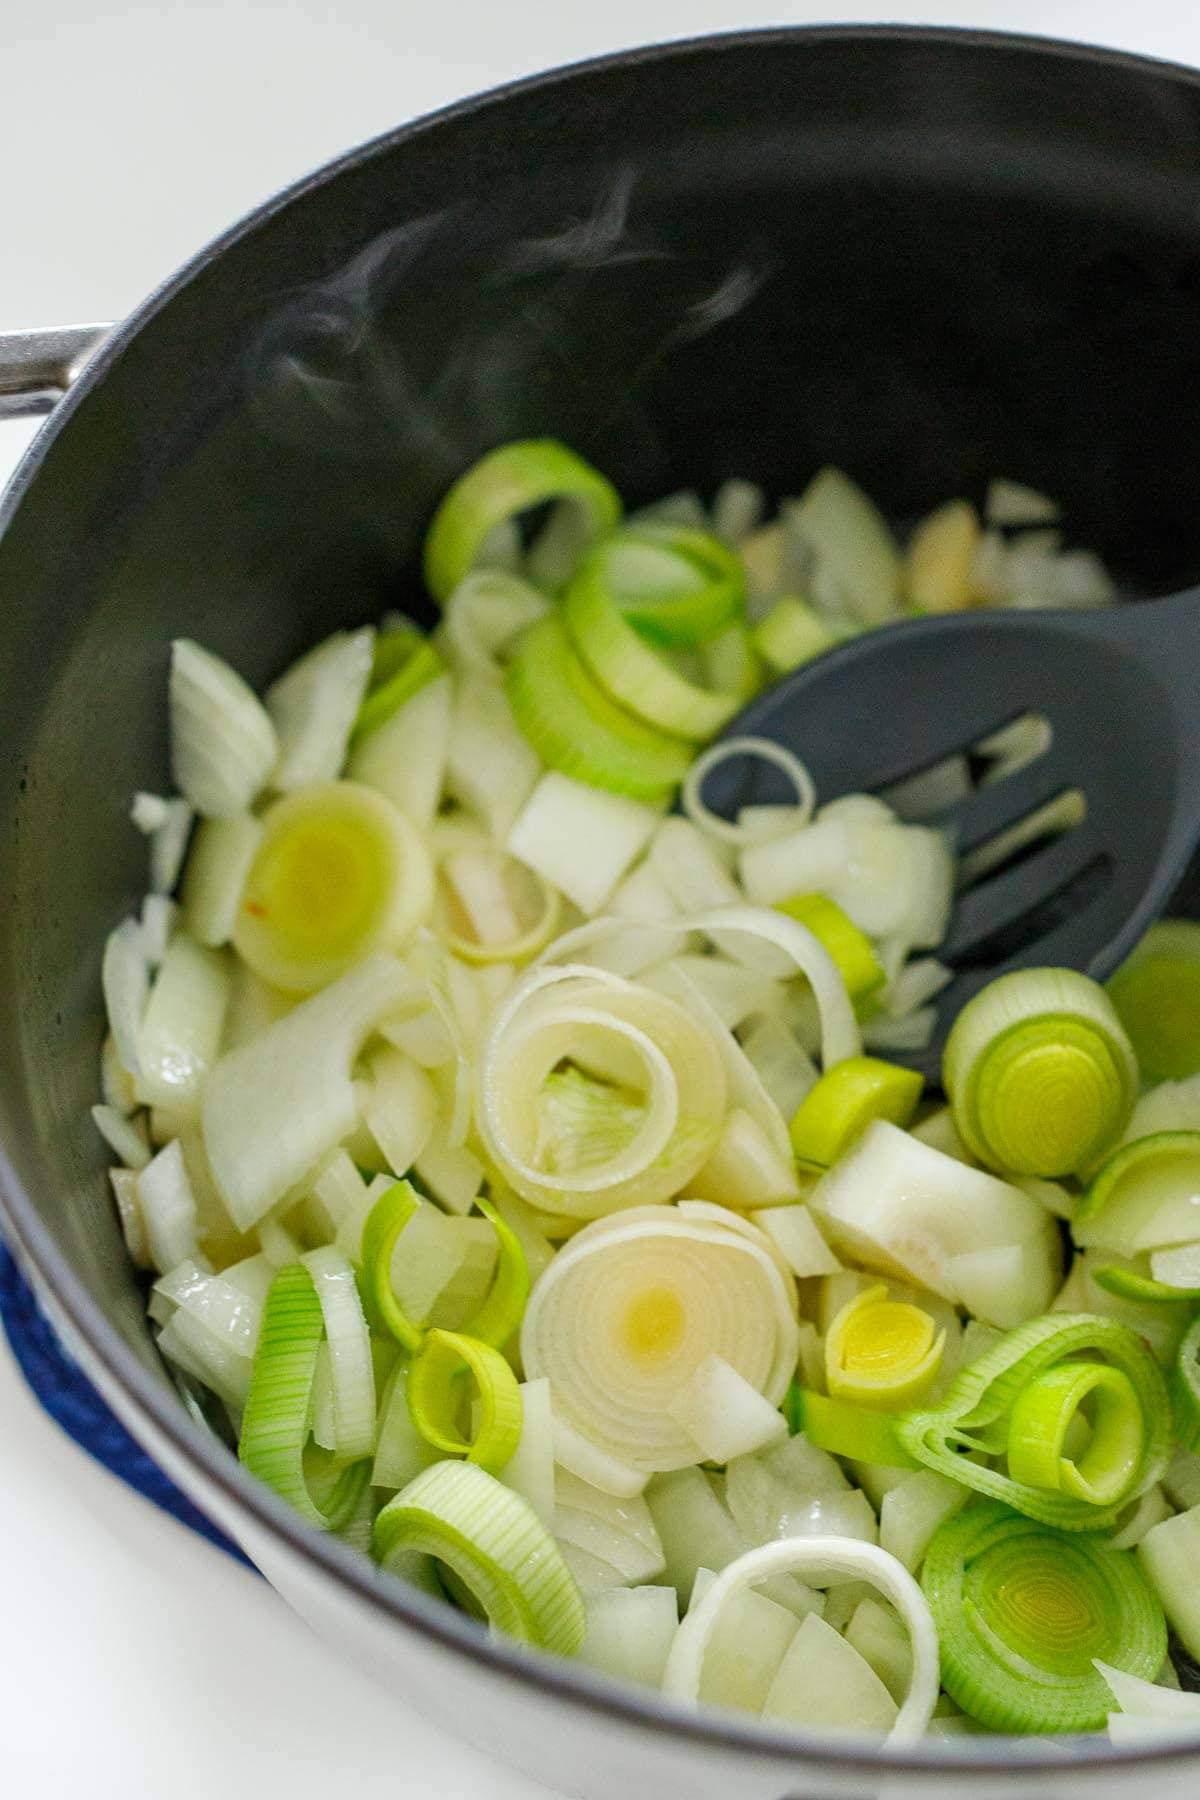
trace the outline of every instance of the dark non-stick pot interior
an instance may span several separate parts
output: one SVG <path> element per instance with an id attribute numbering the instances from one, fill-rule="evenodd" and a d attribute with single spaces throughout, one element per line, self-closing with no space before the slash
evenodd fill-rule
<path id="1" fill-rule="evenodd" d="M 0 1139 L 69 1265 L 148 1360 L 139 1294 L 126 1269 L 103 1181 L 104 1156 L 87 1120 L 101 1026 L 97 970 L 103 936 L 144 886 L 144 848 L 126 820 L 130 792 L 165 784 L 164 681 L 169 639 L 188 633 L 228 656 L 256 683 L 323 631 L 419 600 L 416 555 L 433 502 L 450 478 L 486 447 L 513 435 L 561 435 L 637 498 L 742 473 L 787 494 L 827 460 L 843 464 L 901 520 L 1002 472 L 1061 497 L 1075 538 L 1100 550 L 1135 592 L 1166 591 L 1200 575 L 1200 88 L 1181 72 L 1001 40 L 880 32 L 786 34 L 648 54 L 533 85 L 385 141 L 266 213 L 201 262 L 92 372 L 27 470 L 0 546 L 0 896 L 4 1024 L 0 1036 Z"/>

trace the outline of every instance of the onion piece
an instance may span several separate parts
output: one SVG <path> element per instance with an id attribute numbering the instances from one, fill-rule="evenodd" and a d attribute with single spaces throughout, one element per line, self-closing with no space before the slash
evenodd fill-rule
<path id="1" fill-rule="evenodd" d="M 284 793 L 311 783 L 335 780 L 342 771 L 351 731 L 371 672 L 375 631 L 370 626 L 354 632 L 337 631 L 295 662 L 266 692 L 265 705 L 275 727 L 279 750 L 271 784 Z"/>
<path id="2" fill-rule="evenodd" d="M 273 769 L 278 753 L 276 734 L 269 715 L 248 685 L 227 663 L 187 638 L 173 642 L 169 688 L 172 770 L 177 787 L 197 811 L 205 816 L 221 816 L 245 810 L 257 796 Z"/>
<path id="3" fill-rule="evenodd" d="M 913 1652 L 913 1672 L 909 1691 L 887 1734 L 887 1742 L 897 1746 L 918 1740 L 932 1715 L 939 1689 L 937 1633 L 929 1606 L 913 1578 L 895 1558 L 873 1545 L 850 1539 L 831 1537 L 814 1539 L 791 1538 L 752 1549 L 722 1570 L 680 1627 L 664 1673 L 663 1691 L 693 1705 L 699 1699 L 705 1653 L 727 1605 L 769 1576 L 793 1572 L 826 1585 L 838 1579 L 865 1580 L 896 1608 L 907 1628 Z"/>

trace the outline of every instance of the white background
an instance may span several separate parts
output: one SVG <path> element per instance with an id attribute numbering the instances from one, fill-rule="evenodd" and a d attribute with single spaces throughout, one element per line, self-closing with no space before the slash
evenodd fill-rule
<path id="1" fill-rule="evenodd" d="M 342 149 L 442 103 L 518 75 L 626 45 L 758 24 L 887 19 L 982 26 L 1080 38 L 1200 64 L 1200 9 L 1195 0 L 927 0 L 924 6 L 771 0 L 760 10 L 743 0 L 274 0 L 0 0 L 0 329 L 119 318 L 199 245 L 270 192 Z M 90 1800 L 239 1800 L 282 1792 L 293 1800 L 391 1793 L 465 1800 L 545 1800 L 545 1792 L 449 1741 L 334 1659 L 256 1579 L 115 1483 L 61 1436 L 30 1400 L 5 1350 L 0 1350 L 0 1784 L 6 1793 L 52 1800 L 71 1791 Z M 0 482 L 33 431 L 0 422 Z"/>

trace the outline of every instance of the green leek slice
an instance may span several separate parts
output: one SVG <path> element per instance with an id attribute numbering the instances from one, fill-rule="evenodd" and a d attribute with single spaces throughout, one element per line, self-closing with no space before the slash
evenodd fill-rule
<path id="1" fill-rule="evenodd" d="M 233 935 L 234 947 L 258 976 L 285 991 L 307 993 L 324 986 L 375 950 L 401 947 L 431 914 L 434 895 L 432 863 L 421 834 L 385 796 L 360 783 L 340 781 L 308 785 L 274 804 L 262 818 L 263 833 L 248 874 Z"/>
<path id="2" fill-rule="evenodd" d="M 444 602 L 475 563 L 488 537 L 497 526 L 553 499 L 574 501 L 592 536 L 611 530 L 621 517 L 621 499 L 610 483 L 568 448 L 552 439 L 516 441 L 500 446 L 483 457 L 454 483 L 436 510 L 426 541 L 424 555 L 425 580 L 434 599 Z"/>
<path id="3" fill-rule="evenodd" d="M 516 1377 L 499 1351 L 465 1334 L 436 1328 L 428 1330 L 409 1368 L 406 1387 L 409 1410 L 416 1429 L 435 1448 L 450 1456 L 462 1455 L 491 1473 L 499 1473 L 508 1464 L 520 1441 L 522 1422 L 522 1402 Z M 479 1424 L 470 1439 L 460 1433 L 456 1421 L 464 1402 L 462 1379 L 468 1372 L 474 1379 L 479 1401 Z"/>
<path id="4" fill-rule="evenodd" d="M 1137 1091 L 1137 1066 L 1130 1043 L 1108 997 L 1098 985 L 1072 970 L 1031 968 L 1000 977 L 969 1001 L 955 1022 L 946 1047 L 942 1074 L 960 1136 L 980 1162 L 1008 1173 L 1054 1177 L 1087 1169 L 1118 1138 L 1130 1116 Z"/>
<path id="5" fill-rule="evenodd" d="M 603 584 L 585 578 L 572 583 L 563 602 L 563 617 L 575 649 L 612 698 L 652 726 L 699 743 L 710 739 L 733 715 L 739 705 L 738 696 L 699 686 L 674 668 L 665 654 L 644 639 Z"/>
<path id="6" fill-rule="evenodd" d="M 473 1463 L 441 1461 L 418 1475 L 381 1510 L 374 1525 L 374 1556 L 386 1567 L 402 1564 L 407 1551 L 435 1557 L 468 1591 L 494 1628 L 524 1643 L 570 1657 L 580 1648 L 587 1628 L 583 1600 L 554 1539 L 526 1501 Z"/>
<path id="7" fill-rule="evenodd" d="M 1148 1680 L 1157 1675 L 1167 1654 L 1167 1632 L 1162 1610 L 1131 1553 L 1113 1550 L 1095 1535 L 1065 1535 L 993 1501 L 973 1506 L 947 1520 L 933 1536 L 925 1561 L 921 1584 L 939 1630 L 942 1684 L 965 1712 L 997 1731 L 1050 1733 L 1101 1729 L 1112 1705 L 1106 1685 L 1093 1666 L 1096 1658 Z"/>
<path id="8" fill-rule="evenodd" d="M 901 1127 L 907 1126 L 916 1112 L 924 1088 L 921 1074 L 870 1056 L 850 1057 L 826 1071 L 803 1099 L 789 1126 L 792 1148 L 798 1160 L 824 1169 L 834 1164 L 873 1121 L 882 1119 Z"/>
<path id="9" fill-rule="evenodd" d="M 238 1449 L 240 1459 L 249 1472 L 268 1485 L 311 1524 L 321 1529 L 336 1529 L 348 1494 L 339 1484 L 320 1505 L 307 1484 L 304 1455 L 308 1432 L 309 1406 L 318 1353 L 324 1334 L 322 1304 L 310 1272 L 300 1264 L 289 1264 L 277 1271 L 267 1296 L 256 1349 Z"/>
<path id="10" fill-rule="evenodd" d="M 1124 1502 L 1160 1478 L 1172 1447 L 1170 1405 L 1163 1376 L 1144 1342 L 1129 1328 L 1096 1315 L 1048 1314 L 1015 1328 L 957 1375 L 938 1408 L 910 1411 L 895 1422 L 901 1445 L 920 1462 L 1043 1523 L 1068 1531 L 1099 1531 L 1114 1524 Z M 1126 1378 L 1127 1384 L 1105 1390 L 1109 1406 L 1104 1431 L 1096 1431 L 1080 1466 L 1052 1454 L 1055 1443 L 1060 1450 L 1070 1415 L 1085 1396 L 1072 1387 L 1073 1372 L 1098 1361 Z M 1007 1473 L 962 1455 L 967 1449 L 1010 1458 Z M 1036 1472 L 1037 1480 L 1022 1478 L 1020 1470 Z"/>
<path id="11" fill-rule="evenodd" d="M 1200 1070 L 1200 923 L 1189 920 L 1162 920 L 1151 927 L 1130 956 L 1109 980 L 1106 989 L 1133 1045 L 1143 1077 L 1152 1081 L 1183 1078 Z"/>
<path id="12" fill-rule="evenodd" d="M 603 594 L 646 639 L 666 647 L 697 645 L 712 639 L 741 617 L 745 595 L 745 576 L 737 555 L 704 530 L 665 522 L 644 521 L 625 526 L 597 544 L 570 584 L 575 595 Z"/>
<path id="13" fill-rule="evenodd" d="M 572 647 L 561 618 L 555 614 L 530 626 L 518 641 L 506 677 L 506 692 L 518 725 L 538 755 L 551 767 L 587 783 L 639 799 L 662 801 L 687 773 L 693 751 L 687 741 L 658 730 L 616 703 L 598 683 Z"/>

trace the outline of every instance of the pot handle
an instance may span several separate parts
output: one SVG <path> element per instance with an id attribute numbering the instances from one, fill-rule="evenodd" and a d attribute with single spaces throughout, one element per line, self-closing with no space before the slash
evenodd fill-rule
<path id="1" fill-rule="evenodd" d="M 114 328 L 111 324 L 92 324 L 36 330 L 0 332 L 0 419 L 49 413 L 65 394 L 93 353 Z"/>

